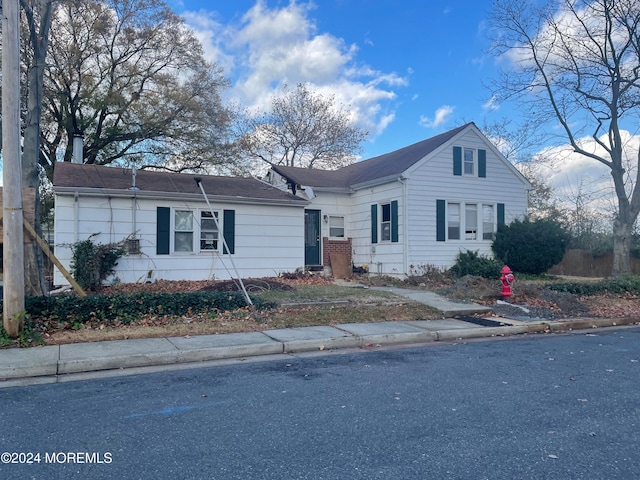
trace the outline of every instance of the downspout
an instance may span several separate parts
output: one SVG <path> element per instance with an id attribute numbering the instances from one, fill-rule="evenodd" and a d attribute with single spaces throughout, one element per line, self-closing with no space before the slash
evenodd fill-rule
<path id="1" fill-rule="evenodd" d="M 407 207 L 408 203 L 407 194 L 408 187 L 406 181 L 406 180 L 403 176 L 398 177 L 398 181 L 403 187 L 403 245 L 403 264 L 404 274 L 407 275 L 409 270 L 408 265 L 408 250 L 409 246 L 408 225 L 408 212 Z"/>
<path id="2" fill-rule="evenodd" d="M 132 186 L 128 189 L 133 192 L 132 201 L 132 229 L 130 238 L 136 238 L 137 224 L 136 212 L 137 198 L 137 192 L 139 188 L 136 183 L 136 176 L 137 174 L 135 166 L 132 169 Z"/>
<path id="3" fill-rule="evenodd" d="M 137 204 L 136 200 L 137 200 L 135 192 L 132 198 L 132 227 L 131 238 L 135 238 L 136 236 L 136 229 L 137 231 L 136 224 L 136 204 Z"/>
<path id="4" fill-rule="evenodd" d="M 78 191 L 74 191 L 74 216 L 73 220 L 74 230 L 74 239 L 73 243 L 77 243 L 78 241 L 79 223 L 79 195 Z"/>

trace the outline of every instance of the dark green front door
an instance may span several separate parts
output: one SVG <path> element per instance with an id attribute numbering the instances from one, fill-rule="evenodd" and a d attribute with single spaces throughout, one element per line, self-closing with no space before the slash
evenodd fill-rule
<path id="1" fill-rule="evenodd" d="M 320 265 L 320 210 L 305 210 L 305 265 L 307 266 Z"/>

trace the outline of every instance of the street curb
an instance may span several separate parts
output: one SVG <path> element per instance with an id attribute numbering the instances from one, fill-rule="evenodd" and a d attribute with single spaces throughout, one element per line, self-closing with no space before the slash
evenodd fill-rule
<path id="1" fill-rule="evenodd" d="M 530 325 L 518 325 L 516 326 L 482 327 L 471 328 L 462 330 L 461 329 L 449 330 L 442 330 L 435 332 L 437 336 L 437 341 L 448 341 L 472 338 L 476 338 L 514 335 L 526 333 L 533 333 Z"/>
<path id="2" fill-rule="evenodd" d="M 61 345 L 57 369 L 57 374 L 65 374 L 92 371 L 138 367 L 152 365 L 165 365 L 175 363 L 180 359 L 180 352 L 167 338 L 149 338 L 132 341 L 122 340 L 84 344 L 73 344 Z"/>
<path id="3" fill-rule="evenodd" d="M 0 379 L 11 379 L 29 377 L 35 377 L 53 375 L 57 374 L 60 346 L 46 346 L 42 347 L 34 347 L 26 349 L 22 349 L 0 350 Z"/>
<path id="4" fill-rule="evenodd" d="M 630 325 L 635 324 L 640 322 L 640 318 L 619 318 L 615 319 L 585 318 L 579 318 L 566 321 L 555 321 L 547 323 L 550 331 L 561 331 L 586 329 L 619 326 Z"/>
<path id="5" fill-rule="evenodd" d="M 378 345 L 410 344 L 437 341 L 437 336 L 435 331 L 430 330 L 416 326 L 403 322 L 379 322 L 381 323 L 364 324 L 339 324 L 336 327 L 354 336 L 358 342 L 357 346 Z"/>
<path id="6" fill-rule="evenodd" d="M 404 322 L 385 322 L 366 324 L 342 324 L 331 327 L 306 327 L 258 332 L 116 341 L 37 347 L 22 349 L 0 350 L 0 388 L 12 386 L 22 378 L 36 382 L 76 373 L 183 364 L 194 364 L 207 361 L 233 359 L 278 354 L 352 348 L 374 345 L 378 346 L 453 341 L 476 338 L 520 335 L 530 333 L 561 332 L 640 324 L 640 318 L 597 319 L 593 318 L 578 318 L 569 320 L 523 322 L 509 326 L 458 328 L 435 330 Z"/>

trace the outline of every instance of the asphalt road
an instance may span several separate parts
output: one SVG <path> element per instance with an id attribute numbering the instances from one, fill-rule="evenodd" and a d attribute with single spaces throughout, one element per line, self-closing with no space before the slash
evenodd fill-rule
<path id="1" fill-rule="evenodd" d="M 330 352 L 311 358 L 283 357 L 279 360 L 95 380 L 0 389 L 0 428 L 0 479 L 539 479 L 640 479 L 640 327 L 578 332 L 571 335 L 541 335 L 467 343 L 355 353 Z"/>

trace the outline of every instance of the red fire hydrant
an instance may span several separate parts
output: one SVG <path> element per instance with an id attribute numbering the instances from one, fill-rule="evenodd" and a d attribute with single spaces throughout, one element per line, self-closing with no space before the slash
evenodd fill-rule
<path id="1" fill-rule="evenodd" d="M 511 285 L 514 283 L 515 278 L 510 268 L 506 265 L 504 265 L 501 271 L 501 275 L 500 279 L 502 283 L 502 289 L 501 294 L 504 300 L 508 300 L 512 295 Z"/>

